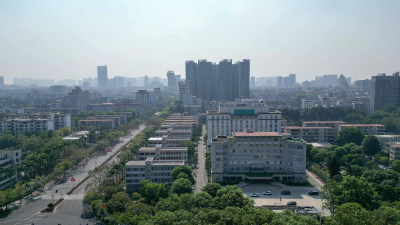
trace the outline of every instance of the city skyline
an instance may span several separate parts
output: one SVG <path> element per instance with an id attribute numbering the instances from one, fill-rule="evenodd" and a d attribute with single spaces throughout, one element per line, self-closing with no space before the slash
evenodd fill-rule
<path id="1" fill-rule="evenodd" d="M 400 46 L 396 39 L 400 31 L 395 29 L 400 18 L 396 10 L 400 5 L 399 1 L 335 1 L 334 4 L 328 1 L 267 1 L 263 2 L 249 1 L 215 1 L 185 3 L 180 1 L 168 2 L 156 2 L 117 1 L 95 4 L 90 1 L 81 2 L 61 1 L 44 1 L 36 5 L 31 2 L 13 1 L 0 3 L 0 19 L 8 22 L 0 24 L 2 35 L 0 61 L 0 75 L 5 77 L 5 83 L 9 85 L 14 77 L 27 77 L 41 79 L 78 79 L 82 77 L 96 77 L 96 65 L 107 65 L 109 69 L 109 77 L 119 76 L 132 77 L 145 76 L 165 76 L 167 70 L 173 70 L 178 74 L 184 74 L 186 60 L 206 59 L 210 61 L 218 61 L 222 59 L 231 59 L 235 61 L 245 58 L 252 60 L 252 70 L 250 76 L 259 77 L 284 76 L 292 73 L 296 74 L 299 81 L 308 80 L 324 74 L 343 74 L 356 80 L 368 78 L 379 73 L 392 73 L 399 70 L 400 63 L 396 61 Z M 214 37 L 212 42 L 206 41 L 210 34 Z"/>

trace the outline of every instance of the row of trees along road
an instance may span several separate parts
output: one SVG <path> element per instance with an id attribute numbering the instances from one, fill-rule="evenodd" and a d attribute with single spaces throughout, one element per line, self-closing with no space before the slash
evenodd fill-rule
<path id="1" fill-rule="evenodd" d="M 53 132 L 36 133 L 12 135 L 11 132 L 0 136 L 0 149 L 4 149 L 8 148 L 15 149 L 22 149 L 22 157 L 21 166 L 10 169 L 8 169 L 10 177 L 16 170 L 23 175 L 22 180 L 10 188 L 0 191 L 0 213 L 8 213 L 7 205 L 37 191 L 42 191 L 45 184 L 54 179 L 62 179 L 66 172 L 72 168 L 76 167 L 79 163 L 86 159 L 92 154 L 105 153 L 108 146 L 115 144 L 122 135 L 127 131 L 138 127 L 143 121 L 147 121 L 153 117 L 155 112 L 161 111 L 164 107 L 168 111 L 162 111 L 160 117 L 162 118 L 169 113 L 168 108 L 174 100 L 173 96 L 168 96 L 160 101 L 158 105 L 140 114 L 138 119 L 133 119 L 137 114 L 132 111 L 132 116 L 130 121 L 126 124 L 119 126 L 113 130 L 93 130 L 89 132 L 87 139 L 82 139 L 75 141 L 65 141 L 61 139 L 72 132 L 71 128 L 62 128 Z M 86 112 L 73 119 L 73 121 L 99 114 L 94 112 Z M 109 112 L 105 114 L 112 114 L 117 112 Z M 0 171 L 5 171 L 1 167 Z M 6 207 L 5 211 L 1 208 Z"/>

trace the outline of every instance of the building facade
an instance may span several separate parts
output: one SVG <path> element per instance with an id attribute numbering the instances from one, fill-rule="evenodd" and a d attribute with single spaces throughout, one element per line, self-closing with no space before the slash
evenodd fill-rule
<path id="1" fill-rule="evenodd" d="M 334 128 L 330 127 L 310 127 L 290 126 L 286 126 L 282 127 L 283 132 L 291 134 L 293 138 L 305 140 L 308 143 L 333 143 L 334 141 L 335 131 L 334 133 Z"/>
<path id="2" fill-rule="evenodd" d="M 400 106 L 400 79 L 399 72 L 395 72 L 392 76 L 386 76 L 386 74 L 379 74 L 376 76 L 372 76 L 371 80 L 370 107 L 370 112 L 372 113 L 377 110 L 382 109 L 385 105 L 390 104 L 397 105 L 395 106 Z"/>
<path id="3" fill-rule="evenodd" d="M 146 90 L 138 90 L 136 93 L 136 99 L 138 103 L 144 106 L 148 106 L 150 105 L 149 92 Z"/>
<path id="4" fill-rule="evenodd" d="M 18 150 L 0 150 L 0 167 L 5 170 L 0 172 L 0 190 L 6 189 L 7 188 L 19 181 L 20 177 L 20 176 L 16 168 L 16 167 L 21 165 L 21 158 L 22 154 L 20 149 Z"/>
<path id="5" fill-rule="evenodd" d="M 264 103 L 220 103 L 219 110 L 217 111 L 208 111 L 207 119 L 208 127 L 208 144 L 211 144 L 211 141 L 219 136 L 229 136 L 233 132 L 245 132 L 248 130 L 270 132 L 281 132 L 281 118 L 282 120 L 281 112 L 272 110 Z"/>
<path id="6" fill-rule="evenodd" d="M 164 160 L 156 160 L 155 161 L 153 157 L 149 157 L 145 160 L 130 161 L 125 165 L 125 169 L 126 189 L 129 190 L 136 190 L 140 189 L 140 180 L 148 180 L 152 182 L 159 183 L 172 183 L 172 178 L 171 173 L 174 168 L 185 164 L 184 160 L 176 160 L 172 161 Z"/>
<path id="7" fill-rule="evenodd" d="M 270 180 L 282 178 L 297 182 L 306 180 L 306 142 L 300 140 L 290 139 L 286 139 L 282 134 L 275 132 L 233 132 L 233 136 L 222 136 L 212 142 L 211 149 L 211 156 L 212 178 L 212 182 L 221 181 L 224 179 L 235 179 L 240 180 L 244 178 L 251 180 Z"/>
<path id="8" fill-rule="evenodd" d="M 90 96 L 88 91 L 84 91 L 79 87 L 77 87 L 71 91 L 68 95 L 69 104 L 69 108 L 77 108 L 81 111 L 88 111 L 89 99 Z"/>
<path id="9" fill-rule="evenodd" d="M 97 66 L 97 75 L 98 87 L 104 88 L 108 86 L 108 77 L 107 66 Z"/>
<path id="10" fill-rule="evenodd" d="M 385 133 L 385 126 L 381 124 L 341 124 L 343 125 L 339 125 L 339 127 L 338 132 L 347 127 L 354 127 L 359 129 L 366 135 L 384 135 Z"/>

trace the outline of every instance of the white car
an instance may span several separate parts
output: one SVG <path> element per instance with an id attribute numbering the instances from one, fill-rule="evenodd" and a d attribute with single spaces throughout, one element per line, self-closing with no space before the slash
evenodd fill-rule
<path id="1" fill-rule="evenodd" d="M 263 192 L 263 195 L 272 195 L 272 192 L 270 191 L 267 191 Z"/>
<path id="2" fill-rule="evenodd" d="M 253 193 L 249 196 L 254 197 L 259 197 L 259 194 L 257 193 Z"/>

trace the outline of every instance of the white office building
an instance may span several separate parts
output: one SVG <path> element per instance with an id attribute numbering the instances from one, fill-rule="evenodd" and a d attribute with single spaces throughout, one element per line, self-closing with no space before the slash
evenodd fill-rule
<path id="1" fill-rule="evenodd" d="M 0 173 L 0 190 L 2 190 L 7 188 L 16 183 L 20 178 L 19 174 L 17 171 L 16 166 L 19 166 L 21 163 L 21 156 L 22 154 L 20 149 L 18 150 L 0 150 L 0 167 L 6 170 L 7 171 L 1 172 Z M 8 170 L 12 170 L 12 173 L 8 173 Z"/>
<path id="2" fill-rule="evenodd" d="M 220 103 L 218 111 L 208 111 L 207 119 L 208 125 L 208 144 L 211 144 L 212 140 L 220 136 L 228 136 L 232 134 L 232 132 L 246 132 L 247 130 L 251 130 L 255 132 L 281 132 L 281 120 L 282 116 L 280 111 L 272 110 L 264 103 Z"/>
<path id="3" fill-rule="evenodd" d="M 172 183 L 172 177 L 171 173 L 174 168 L 185 164 L 184 160 L 175 160 L 171 161 L 165 160 L 156 160 L 152 157 L 148 157 L 145 161 L 141 160 L 127 162 L 125 168 L 126 190 L 138 190 L 140 187 L 140 180 L 148 180 L 152 182 L 159 183 Z"/>
<path id="4" fill-rule="evenodd" d="M 212 181 L 214 182 L 229 179 L 239 180 L 243 179 L 254 180 L 279 180 L 281 177 L 286 180 L 296 182 L 301 182 L 306 180 L 306 142 L 302 140 L 289 138 L 277 132 L 234 132 L 233 136 L 221 137 L 212 141 L 211 153 Z"/>
<path id="5" fill-rule="evenodd" d="M 139 150 L 139 160 L 146 160 L 146 158 L 151 157 L 153 157 L 155 161 L 156 160 L 182 160 L 186 162 L 184 163 L 187 163 L 188 157 L 188 148 L 186 147 L 172 147 L 174 148 L 169 147 L 165 147 L 159 144 L 154 147 L 141 147 Z"/>

